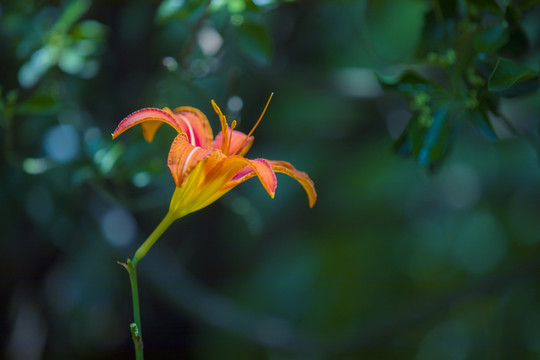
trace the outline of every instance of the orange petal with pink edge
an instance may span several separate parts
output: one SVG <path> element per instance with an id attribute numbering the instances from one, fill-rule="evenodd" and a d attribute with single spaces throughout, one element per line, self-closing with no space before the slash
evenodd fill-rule
<path id="1" fill-rule="evenodd" d="M 247 135 L 239 131 L 233 130 L 231 134 L 230 143 L 227 155 L 238 155 L 242 156 L 246 154 L 250 148 L 254 140 L 253 135 L 246 139 Z M 213 148 L 223 150 L 222 145 L 223 135 L 221 131 L 216 137 L 213 142 Z"/>
<path id="2" fill-rule="evenodd" d="M 186 106 L 174 108 L 173 115 L 177 120 L 182 131 L 187 134 L 189 142 L 193 145 L 202 147 L 207 149 L 211 149 L 213 136 L 212 129 L 206 116 L 199 110 L 195 108 Z"/>
<path id="3" fill-rule="evenodd" d="M 275 194 L 275 190 L 277 186 L 277 179 L 271 166 L 267 160 L 263 159 L 256 159 L 252 160 L 239 156 L 229 156 L 226 160 L 233 162 L 241 162 L 246 163 L 244 167 L 238 171 L 235 175 L 225 186 L 228 189 L 232 188 L 250 178 L 258 175 L 258 177 L 268 194 L 273 198 Z"/>
<path id="4" fill-rule="evenodd" d="M 299 182 L 303 187 L 307 194 L 310 207 L 313 207 L 317 198 L 317 194 L 313 182 L 306 173 L 299 171 L 290 163 L 283 161 L 264 160 L 272 167 L 273 171 L 283 173 L 288 175 Z M 237 173 L 230 183 L 236 186 L 238 182 L 242 182 L 256 175 L 253 170 L 248 167 L 245 167 Z"/>
<path id="5" fill-rule="evenodd" d="M 176 186 L 180 187 L 184 182 L 191 170 L 202 160 L 208 157 L 213 151 L 198 146 L 194 146 L 189 142 L 186 133 L 180 133 L 174 140 L 169 151 L 168 162 L 168 166 L 175 182 Z M 223 158 L 224 154 L 220 154 Z"/>
<path id="6" fill-rule="evenodd" d="M 286 174 L 299 182 L 305 190 L 308 197 L 310 207 L 313 207 L 315 203 L 317 198 L 317 194 L 313 182 L 305 172 L 299 171 L 291 164 L 287 162 L 283 161 L 276 161 L 268 160 L 268 162 L 272 167 L 274 171 Z"/>
<path id="7" fill-rule="evenodd" d="M 148 142 L 152 141 L 156 131 L 162 122 L 167 123 L 179 132 L 183 131 L 179 123 L 171 114 L 163 110 L 155 108 L 146 108 L 134 112 L 122 120 L 112 135 L 113 139 L 115 138 L 128 129 L 140 123 L 145 123 L 143 127 L 143 133 L 145 138 Z"/>

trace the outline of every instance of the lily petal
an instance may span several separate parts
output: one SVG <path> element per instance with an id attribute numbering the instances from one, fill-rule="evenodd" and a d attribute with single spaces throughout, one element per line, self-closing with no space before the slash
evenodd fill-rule
<path id="1" fill-rule="evenodd" d="M 268 161 L 264 159 L 256 159 L 252 160 L 239 156 L 229 156 L 226 161 L 233 162 L 239 162 L 245 164 L 226 185 L 227 188 L 232 188 L 252 177 L 257 176 L 261 182 L 261 183 L 269 195 L 274 198 L 277 181 L 274 171 Z"/>
<path id="2" fill-rule="evenodd" d="M 186 174 L 184 182 L 181 186 L 177 186 L 170 203 L 170 211 L 174 213 L 175 217 L 179 218 L 203 208 L 216 200 L 223 195 L 226 191 L 219 190 L 231 175 L 221 173 L 221 177 L 210 177 L 206 176 L 218 165 L 225 155 L 218 151 L 213 151 L 205 158 L 196 163 L 190 172 Z"/>
<path id="3" fill-rule="evenodd" d="M 234 187 L 248 178 L 243 178 L 233 181 L 229 180 L 234 177 L 244 167 L 249 168 L 253 176 L 257 175 L 266 190 L 273 199 L 277 183 L 274 172 L 269 164 L 263 159 L 249 160 L 239 156 L 226 157 L 219 151 L 214 151 L 205 159 L 199 162 L 188 176 L 183 186 L 176 189 L 171 202 L 171 211 L 175 212 L 176 216 L 183 216 L 188 213 L 196 211 L 209 205 L 217 200 Z"/>
<path id="4" fill-rule="evenodd" d="M 305 190 L 309 201 L 309 205 L 312 209 L 316 201 L 317 195 L 313 182 L 305 172 L 299 171 L 291 164 L 285 161 L 276 161 L 268 160 L 268 162 L 272 167 L 274 171 L 286 174 L 299 182 Z"/>
<path id="5" fill-rule="evenodd" d="M 178 187 L 182 186 L 187 176 L 200 161 L 205 159 L 214 151 L 197 146 L 194 146 L 190 143 L 186 134 L 181 132 L 174 140 L 169 151 L 168 161 L 168 165 L 176 185 Z"/>
<path id="6" fill-rule="evenodd" d="M 182 186 L 177 186 L 171 201 L 170 210 L 174 213 L 176 217 L 181 217 L 210 205 L 234 187 L 234 185 L 230 185 L 230 179 L 234 177 L 246 164 L 248 160 L 241 157 L 234 158 L 226 157 L 221 151 L 217 150 L 211 152 L 207 157 L 197 162 L 187 175 Z M 259 173 L 264 173 L 264 170 L 260 170 Z M 268 164 L 268 169 L 273 172 Z"/>
<path id="7" fill-rule="evenodd" d="M 152 142 L 155 133 L 161 124 L 161 122 L 165 122 L 180 132 L 183 130 L 177 120 L 169 112 L 155 108 L 146 108 L 134 112 L 123 119 L 118 126 L 112 135 L 113 139 L 115 138 L 128 129 L 140 123 L 143 123 L 143 135 L 148 142 Z"/>
<path id="8" fill-rule="evenodd" d="M 193 145 L 202 147 L 208 149 L 212 149 L 212 143 L 213 135 L 211 127 L 207 118 L 201 111 L 195 108 L 187 106 L 174 108 L 173 115 L 177 120 L 183 132 L 187 134 L 189 142 Z"/>
<path id="9" fill-rule="evenodd" d="M 305 172 L 298 171 L 292 164 L 284 161 L 276 161 L 260 159 L 256 160 L 263 160 L 270 165 L 273 171 L 286 174 L 299 182 L 305 190 L 308 197 L 309 206 L 313 207 L 317 198 L 317 194 L 313 182 Z M 229 182 L 235 186 L 239 183 L 258 175 L 252 169 L 246 166 L 236 174 L 237 175 Z"/>
<path id="10" fill-rule="evenodd" d="M 246 154 L 250 148 L 254 140 L 253 136 L 246 137 L 248 136 L 241 131 L 233 130 L 232 131 L 230 139 L 230 144 L 227 155 L 238 155 L 242 156 Z M 213 141 L 213 148 L 223 150 L 222 145 L 223 135 L 220 131 Z"/>

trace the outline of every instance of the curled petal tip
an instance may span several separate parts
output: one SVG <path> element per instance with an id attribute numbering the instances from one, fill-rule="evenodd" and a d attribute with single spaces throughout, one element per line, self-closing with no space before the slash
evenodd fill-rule
<path id="1" fill-rule="evenodd" d="M 284 161 L 272 161 L 268 161 L 272 167 L 275 172 L 283 173 L 291 177 L 296 180 L 300 183 L 306 192 L 308 199 L 310 208 L 314 207 L 317 197 L 317 195 L 313 181 L 309 177 L 305 172 L 299 171 L 293 166 L 289 163 Z"/>
<path id="2" fill-rule="evenodd" d="M 153 138 L 153 136 L 161 123 L 167 123 L 177 130 L 179 132 L 181 131 L 175 118 L 167 112 L 156 108 L 146 108 L 133 112 L 122 120 L 116 129 L 113 134 L 113 139 L 128 129 L 138 124 L 143 125 L 143 131 L 146 140 L 150 142 Z"/>

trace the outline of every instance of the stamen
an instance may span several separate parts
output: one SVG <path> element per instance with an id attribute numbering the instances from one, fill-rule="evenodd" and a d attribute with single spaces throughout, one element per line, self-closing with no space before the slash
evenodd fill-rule
<path id="1" fill-rule="evenodd" d="M 236 126 L 237 123 L 236 120 L 233 120 L 232 124 L 231 122 L 230 130 L 229 139 L 228 139 L 227 152 L 224 153 L 228 153 L 229 150 L 231 146 L 233 134 L 233 131 Z"/>
<path id="2" fill-rule="evenodd" d="M 244 146 L 248 139 L 253 133 L 256 128 L 262 119 L 272 98 L 274 94 L 273 92 L 272 92 L 259 118 L 256 123 L 251 130 L 247 135 L 244 140 L 238 148 L 233 155 L 234 155 Z"/>
<path id="3" fill-rule="evenodd" d="M 220 109 L 217 105 L 214 100 L 211 100 L 211 103 L 215 112 L 218 114 L 220 121 L 222 129 L 222 144 L 221 149 L 224 154 L 229 149 L 225 147 L 229 144 L 228 137 L 227 131 L 228 129 L 228 125 L 226 121 L 226 117 L 223 114 Z"/>
<path id="4" fill-rule="evenodd" d="M 222 152 L 227 155 L 228 149 L 229 138 L 228 133 L 228 125 L 229 124 L 225 123 L 225 126 L 222 131 Z"/>
<path id="5" fill-rule="evenodd" d="M 218 114 L 220 121 L 222 129 L 224 132 L 227 125 L 225 116 L 223 114 L 220 109 L 217 105 L 214 100 L 211 100 L 211 103 L 215 112 Z"/>

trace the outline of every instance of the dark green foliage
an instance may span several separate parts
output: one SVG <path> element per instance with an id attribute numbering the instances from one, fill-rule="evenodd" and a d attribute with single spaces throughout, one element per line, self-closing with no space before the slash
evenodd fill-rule
<path id="1" fill-rule="evenodd" d="M 389 80 L 385 77 L 379 77 L 384 89 L 397 90 L 408 97 L 413 115 L 408 126 L 396 144 L 399 154 L 412 154 L 420 164 L 428 166 L 437 165 L 452 148 L 454 135 L 464 121 L 470 121 L 491 140 L 495 140 L 497 135 L 491 122 L 492 116 L 499 116 L 499 98 L 531 95 L 539 88 L 539 72 L 521 65 L 516 61 L 529 61 L 529 42 L 521 24 L 522 17 L 533 6 L 511 2 L 502 6 L 495 0 L 471 1 L 464 2 L 435 2 L 431 11 L 427 14 L 418 58 L 414 59 L 415 69 L 433 74 L 430 78 L 421 77 L 416 70 L 407 70 L 398 80 Z M 514 60 L 505 59 L 506 53 L 518 58 Z M 420 99 L 430 99 L 419 105 Z"/>

